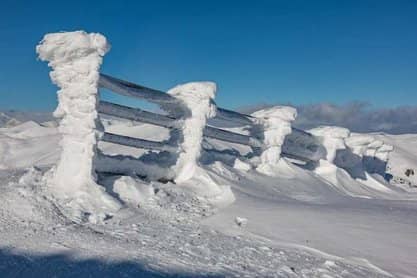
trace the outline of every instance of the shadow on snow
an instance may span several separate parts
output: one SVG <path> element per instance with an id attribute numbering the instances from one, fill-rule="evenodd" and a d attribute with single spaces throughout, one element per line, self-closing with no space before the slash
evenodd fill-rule
<path id="1" fill-rule="evenodd" d="M 196 273 L 188 273 L 184 272 L 172 273 L 164 273 L 156 272 L 146 267 L 139 262 L 129 261 L 107 261 L 96 258 L 73 258 L 68 254 L 63 253 L 43 255 L 25 254 L 13 252 L 7 249 L 0 249 L 0 275 L 2 278 L 17 277 L 32 277 L 36 278 L 51 277 L 75 277 L 79 278 L 90 277 L 151 277 L 225 277 L 222 275 L 200 275 Z"/>

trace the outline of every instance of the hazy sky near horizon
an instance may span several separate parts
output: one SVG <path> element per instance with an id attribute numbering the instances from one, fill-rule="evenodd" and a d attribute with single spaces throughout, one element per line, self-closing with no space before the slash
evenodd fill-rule
<path id="1" fill-rule="evenodd" d="M 46 64 L 36 59 L 35 46 L 47 32 L 82 30 L 104 33 L 112 45 L 112 50 L 104 57 L 103 72 L 144 85 L 164 90 L 186 81 L 207 80 L 215 81 L 218 86 L 217 102 L 220 106 L 231 108 L 259 103 L 293 103 L 298 105 L 322 102 L 341 104 L 357 100 L 371 103 L 375 107 L 389 107 L 405 105 L 417 105 L 417 1 L 372 1 L 368 0 L 356 1 L 182 1 L 16 1 L 3 0 L 0 6 L 0 109 L 41 110 L 53 110 L 56 105 L 56 88 L 51 82 L 48 75 L 49 69 Z"/>

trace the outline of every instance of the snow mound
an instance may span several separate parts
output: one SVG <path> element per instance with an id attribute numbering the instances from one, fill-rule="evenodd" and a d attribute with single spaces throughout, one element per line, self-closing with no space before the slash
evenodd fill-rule
<path id="1" fill-rule="evenodd" d="M 137 179 L 127 176 L 122 176 L 114 182 L 112 190 L 117 194 L 122 201 L 129 205 L 134 206 L 140 206 L 147 202 L 154 194 L 154 190 L 153 187 L 146 183 Z"/>

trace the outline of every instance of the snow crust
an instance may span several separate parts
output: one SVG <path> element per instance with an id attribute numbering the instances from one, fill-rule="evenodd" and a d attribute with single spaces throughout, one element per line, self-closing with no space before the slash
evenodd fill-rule
<path id="1" fill-rule="evenodd" d="M 193 177 L 197 167 L 198 158 L 200 157 L 201 149 L 201 145 L 203 137 L 203 130 L 206 124 L 208 118 L 216 116 L 216 108 L 213 102 L 216 92 L 216 84 L 212 82 L 192 82 L 176 86 L 169 90 L 168 94 L 180 100 L 185 112 L 182 129 L 182 141 L 180 144 L 180 152 L 175 166 L 176 176 L 175 181 L 179 183 L 183 182 Z"/>
<path id="2" fill-rule="evenodd" d="M 78 201 L 81 207 L 90 207 L 91 202 L 83 199 L 99 199 L 104 199 L 109 209 L 114 210 L 118 208 L 117 203 L 113 202 L 95 183 L 95 173 L 94 164 L 97 141 L 100 136 L 100 125 L 96 108 L 98 103 L 98 91 L 99 69 L 102 62 L 102 57 L 106 54 L 110 47 L 103 35 L 96 33 L 87 33 L 83 31 L 68 32 L 47 34 L 36 48 L 39 58 L 43 61 L 47 61 L 52 70 L 50 74 L 51 79 L 60 89 L 58 93 L 58 106 L 54 113 L 55 117 L 61 118 L 58 130 L 62 136 L 60 143 L 62 150 L 61 156 L 53 175 L 53 186 L 62 198 L 71 198 Z M 102 205 L 97 204 L 100 208 Z"/>
<path id="3" fill-rule="evenodd" d="M 265 146 L 260 156 L 260 163 L 256 169 L 260 172 L 269 175 L 276 175 L 275 169 L 279 162 L 281 151 L 286 135 L 291 134 L 291 122 L 295 120 L 297 113 L 296 108 L 285 106 L 274 106 L 274 107 L 263 109 L 252 113 L 252 116 L 257 118 L 257 124 L 261 126 L 263 137 L 263 142 Z"/>

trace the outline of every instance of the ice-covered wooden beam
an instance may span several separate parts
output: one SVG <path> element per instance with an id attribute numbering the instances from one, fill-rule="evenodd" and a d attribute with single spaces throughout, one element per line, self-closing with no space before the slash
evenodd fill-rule
<path id="1" fill-rule="evenodd" d="M 256 138 L 246 135 L 232 132 L 225 130 L 220 129 L 209 126 L 204 127 L 204 136 L 210 138 L 216 139 L 232 143 L 240 144 L 245 145 L 252 147 L 259 148 L 263 145 L 261 141 Z"/>
<path id="2" fill-rule="evenodd" d="M 325 151 L 318 138 L 305 131 L 292 127 L 291 133 L 286 136 L 282 149 L 282 155 L 285 156 L 297 157 L 305 161 L 317 161 L 324 156 Z M 120 94 L 147 100 L 160 105 L 169 104 L 174 104 L 177 102 L 172 97 L 164 92 L 146 87 L 109 76 L 110 75 L 100 74 L 100 86 Z M 170 117 L 123 106 L 101 102 L 99 108 L 99 112 L 109 115 L 157 125 L 169 128 L 175 128 L 179 127 L 176 121 Z M 204 130 L 204 136 L 229 142 L 247 145 L 254 147 L 260 147 L 259 140 L 243 135 L 230 132 L 212 127 L 206 127 Z M 242 125 L 253 125 L 256 120 L 253 116 L 217 107 L 215 117 Z"/>
<path id="3" fill-rule="evenodd" d="M 100 87 L 104 88 L 124 96 L 132 97 L 146 100 L 156 104 L 162 105 L 171 104 L 176 104 L 177 100 L 168 94 L 162 91 L 150 88 L 130 82 L 120 79 L 101 73 L 99 83 Z M 217 111 L 216 116 L 237 122 L 243 125 L 248 125 L 253 124 L 251 116 L 242 114 L 237 112 L 218 107 L 217 106 Z"/>
<path id="4" fill-rule="evenodd" d="M 218 107 L 217 106 L 217 110 L 216 117 L 235 122 L 235 123 L 239 123 L 243 125 L 252 125 L 254 120 L 254 118 L 248 115 L 242 114 L 241 113 L 226 109 Z"/>
<path id="5" fill-rule="evenodd" d="M 156 104 L 176 104 L 177 100 L 168 94 L 164 92 L 154 89 L 149 88 L 126 81 L 100 73 L 99 84 L 101 88 L 105 88 L 121 95 L 136 98 L 143 99 Z"/>
<path id="6" fill-rule="evenodd" d="M 293 158 L 304 161 L 318 161 L 326 157 L 326 150 L 321 143 L 319 138 L 309 133 L 299 129 L 292 127 L 291 133 L 286 136 L 283 144 L 281 150 L 282 156 L 287 157 Z"/>
<path id="7" fill-rule="evenodd" d="M 102 141 L 121 145 L 138 148 L 155 150 L 175 152 L 176 148 L 175 147 L 165 143 L 143 139 L 137 138 L 121 135 L 105 132 L 101 138 Z"/>
<path id="8" fill-rule="evenodd" d="M 100 101 L 98 109 L 99 113 L 119 118 L 140 122 L 152 124 L 168 128 L 181 128 L 181 122 L 174 118 L 168 116 L 150 112 L 135 108 L 115 104 L 103 101 Z M 226 141 L 228 142 L 246 145 L 254 147 L 261 147 L 262 143 L 258 139 L 245 135 L 209 126 L 206 126 L 203 131 L 204 136 L 210 138 Z"/>
<path id="9" fill-rule="evenodd" d="M 100 152 L 97 157 L 96 164 L 96 168 L 98 172 L 105 172 L 115 174 L 134 175 L 147 176 L 145 177 L 151 180 L 157 180 L 162 179 L 169 180 L 174 178 L 174 172 L 169 168 L 163 167 L 157 163 L 151 163 L 142 161 L 136 157 L 121 155 L 106 155 Z"/>
<path id="10" fill-rule="evenodd" d="M 104 101 L 100 101 L 98 108 L 98 112 L 107 115 L 128 120 L 146 123 L 164 127 L 169 128 L 180 128 L 180 123 L 176 119 L 168 116 L 150 112 L 142 110 L 143 109 L 129 107 L 108 102 Z"/>
<path id="11" fill-rule="evenodd" d="M 286 136 L 282 149 L 282 156 L 294 158 L 304 161 L 317 161 L 322 158 L 324 158 L 326 154 L 325 150 L 318 140 L 318 138 L 302 130 L 296 128 L 292 128 L 292 132 Z M 98 108 L 98 112 L 107 115 L 123 119 L 152 124 L 168 128 L 180 128 L 181 124 L 177 119 L 168 116 L 150 112 L 139 109 L 111 103 L 104 101 L 100 101 Z M 210 126 L 205 126 L 203 133 L 205 137 L 206 137 L 233 143 L 245 145 L 252 147 L 258 148 L 262 147 L 262 142 L 255 138 L 247 135 L 240 134 Z"/>

